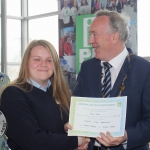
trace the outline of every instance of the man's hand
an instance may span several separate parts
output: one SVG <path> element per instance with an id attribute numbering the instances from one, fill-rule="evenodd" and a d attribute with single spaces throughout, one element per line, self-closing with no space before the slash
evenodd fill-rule
<path id="1" fill-rule="evenodd" d="M 104 133 L 100 133 L 100 136 L 102 137 L 98 137 L 96 138 L 99 142 L 100 143 L 105 146 L 107 147 L 112 146 L 117 146 L 122 143 L 126 141 L 127 139 L 127 134 L 125 130 L 124 135 L 125 136 L 119 137 L 112 137 L 110 133 L 108 132 L 107 131 L 106 136 Z"/>

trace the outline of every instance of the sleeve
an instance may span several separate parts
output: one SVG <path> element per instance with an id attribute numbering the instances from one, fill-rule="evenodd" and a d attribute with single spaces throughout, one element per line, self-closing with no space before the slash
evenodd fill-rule
<path id="1" fill-rule="evenodd" d="M 84 66 L 83 68 L 84 64 L 84 61 L 81 65 L 81 67 L 79 73 L 77 77 L 76 83 L 73 91 L 73 95 L 76 96 L 82 96 L 82 88 L 84 88 L 83 85 L 83 73 L 84 71 L 83 70 Z"/>
<path id="2" fill-rule="evenodd" d="M 87 11 L 87 14 L 91 14 L 91 9 L 90 5 L 87 5 L 87 9 L 86 7 Z"/>
<path id="3" fill-rule="evenodd" d="M 5 116 L 7 121 L 8 128 L 6 133 L 9 139 L 18 145 L 21 149 L 26 150 L 61 150 L 67 150 L 76 148 L 78 144 L 78 140 L 77 137 L 69 137 L 65 132 L 61 134 L 56 133 L 52 133 L 51 131 L 40 128 L 34 114 L 33 113 L 32 109 L 34 109 L 35 108 L 31 108 L 29 102 L 28 102 L 26 97 L 23 92 L 19 89 L 13 88 L 8 87 L 3 93 L 1 99 L 1 109 Z"/>
<path id="4" fill-rule="evenodd" d="M 69 15 L 72 16 L 71 10 L 72 9 L 68 8 Z"/>
<path id="5" fill-rule="evenodd" d="M 78 12 L 81 16 L 82 12 L 82 6 L 80 6 L 78 10 Z"/>
<path id="6" fill-rule="evenodd" d="M 69 51 L 69 55 L 72 55 L 73 53 L 72 48 L 70 43 L 68 47 Z"/>
<path id="7" fill-rule="evenodd" d="M 71 11 L 71 16 L 73 16 L 74 15 L 74 11 L 72 6 Z"/>
<path id="8" fill-rule="evenodd" d="M 65 18 L 63 16 L 64 10 L 63 7 L 60 13 L 60 19 L 61 19 Z"/>
<path id="9" fill-rule="evenodd" d="M 149 70 L 149 72 L 147 75 L 146 80 L 144 82 L 144 86 L 141 87 L 142 93 L 140 98 L 141 100 L 141 106 L 138 107 L 140 107 L 139 110 L 142 115 L 141 114 L 141 119 L 139 119 L 139 120 L 134 126 L 130 126 L 126 128 L 128 138 L 127 143 L 127 149 L 131 149 L 137 147 L 141 145 L 146 145 L 150 140 L 150 69 L 149 69 L 148 68 L 150 68 L 150 65 L 149 64 L 147 70 Z M 136 104 L 136 99 L 131 99 L 135 101 Z M 142 85 L 141 82 L 140 84 Z M 144 80 L 144 78 L 142 79 Z"/>

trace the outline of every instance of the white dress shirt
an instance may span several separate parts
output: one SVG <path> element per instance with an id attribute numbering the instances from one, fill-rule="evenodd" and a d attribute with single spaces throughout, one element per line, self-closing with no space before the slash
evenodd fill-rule
<path id="1" fill-rule="evenodd" d="M 115 82 L 117 78 L 121 68 L 127 55 L 128 55 L 128 52 L 126 48 L 124 48 L 124 50 L 118 55 L 114 58 L 109 61 L 108 63 L 112 65 L 111 69 L 110 67 L 111 79 L 111 89 L 112 89 Z M 104 74 L 103 78 L 102 79 L 102 84 L 103 82 L 104 76 L 105 76 L 103 62 L 105 61 L 101 61 L 101 66 L 103 67 L 102 72 Z"/>

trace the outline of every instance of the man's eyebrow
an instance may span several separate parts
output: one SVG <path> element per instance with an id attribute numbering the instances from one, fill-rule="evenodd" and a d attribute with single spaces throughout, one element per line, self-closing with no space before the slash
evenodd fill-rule
<path id="1" fill-rule="evenodd" d="M 94 31 L 89 31 L 89 33 L 97 33 Z"/>

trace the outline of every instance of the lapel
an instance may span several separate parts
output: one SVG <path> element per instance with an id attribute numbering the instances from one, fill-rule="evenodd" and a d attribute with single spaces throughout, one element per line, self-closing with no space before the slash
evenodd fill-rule
<path id="1" fill-rule="evenodd" d="M 93 78 L 92 82 L 94 82 L 94 87 L 92 87 L 96 90 L 94 90 L 96 95 L 94 96 L 100 97 L 101 95 L 101 80 L 102 70 L 101 61 L 96 59 L 95 60 L 95 64 L 92 65 L 93 70 L 92 73 L 93 74 Z"/>
<path id="2" fill-rule="evenodd" d="M 122 66 L 117 78 L 114 85 L 112 91 L 111 89 L 110 97 L 115 97 L 119 95 L 120 87 L 124 78 L 127 73 L 129 69 L 133 59 L 133 58 L 136 56 L 131 54 L 129 58 L 130 58 L 130 63 L 127 56 Z"/>

